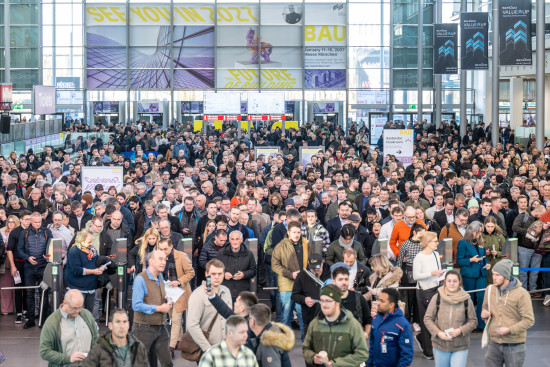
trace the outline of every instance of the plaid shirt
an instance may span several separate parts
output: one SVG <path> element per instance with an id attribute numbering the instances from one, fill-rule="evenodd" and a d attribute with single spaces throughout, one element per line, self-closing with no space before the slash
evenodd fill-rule
<path id="1" fill-rule="evenodd" d="M 312 227 L 309 227 L 306 223 L 302 225 L 301 229 L 301 233 L 302 237 L 308 240 L 308 243 L 312 243 L 313 239 L 322 239 L 322 246 L 323 256 L 325 256 L 328 249 L 330 245 L 330 239 L 328 231 L 321 225 L 319 221 Z"/>
<path id="2" fill-rule="evenodd" d="M 258 363 L 255 355 L 250 349 L 242 345 L 235 359 L 224 340 L 220 343 L 211 347 L 201 358 L 199 363 L 199 367 L 258 367 Z"/>
<path id="3" fill-rule="evenodd" d="M 402 268 L 403 260 L 406 259 L 406 263 L 410 264 L 412 266 L 413 261 L 417 254 L 421 252 L 422 248 L 419 241 L 413 241 L 409 239 L 404 242 L 403 243 L 400 248 L 399 255 L 397 261 L 397 267 Z"/>

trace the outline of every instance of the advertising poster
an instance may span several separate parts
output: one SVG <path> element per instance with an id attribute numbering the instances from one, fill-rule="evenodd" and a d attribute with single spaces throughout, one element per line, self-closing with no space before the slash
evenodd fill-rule
<path id="1" fill-rule="evenodd" d="M 280 3 L 263 3 L 261 9 L 261 14 L 262 24 L 271 25 L 299 26 L 303 24 L 304 10 L 301 3 L 294 4 Z M 295 28 L 301 29 L 301 27 L 297 27 Z"/>
<path id="2" fill-rule="evenodd" d="M 151 103 L 142 102 L 138 102 L 137 105 L 138 109 L 138 113 L 151 113 L 153 114 L 158 113 L 162 113 L 159 103 L 155 102 Z"/>
<path id="3" fill-rule="evenodd" d="M 304 60 L 306 69 L 346 69 L 346 47 L 308 47 L 305 49 Z"/>
<path id="4" fill-rule="evenodd" d="M 280 153 L 280 148 L 271 146 L 269 147 L 255 147 L 255 160 L 257 160 L 260 155 L 264 155 L 264 161 L 267 165 L 268 161 L 268 157 L 276 157 L 276 155 Z"/>
<path id="5" fill-rule="evenodd" d="M 346 87 L 346 69 L 339 70 L 329 69 L 318 69 L 314 70 L 305 70 L 305 81 L 304 88 L 321 89 L 342 88 Z"/>
<path id="6" fill-rule="evenodd" d="M 123 183 L 123 171 L 122 167 L 95 167 L 83 166 L 81 170 L 81 176 L 82 192 L 89 191 L 95 197 L 95 193 L 94 189 L 97 184 L 102 184 L 105 190 L 114 185 L 118 192 L 122 189 Z"/>
<path id="7" fill-rule="evenodd" d="M 457 74 L 458 72 L 458 24 L 454 23 L 450 23 L 448 24 L 434 24 L 433 31 L 433 63 L 434 67 L 433 74 Z"/>
<path id="8" fill-rule="evenodd" d="M 370 144 L 377 144 L 380 137 L 384 131 L 384 127 L 388 121 L 388 117 L 387 114 L 376 114 L 370 113 Z"/>
<path id="9" fill-rule="evenodd" d="M 51 86 L 47 86 L 35 85 L 33 88 L 33 114 L 40 115 L 55 113 L 56 111 L 56 96 L 55 87 Z"/>
<path id="10" fill-rule="evenodd" d="M 384 162 L 386 159 L 387 155 L 391 155 L 395 156 L 397 160 L 401 161 L 405 167 L 412 163 L 413 150 L 414 130 L 410 129 L 385 129 L 383 132 L 383 148 Z"/>
<path id="11" fill-rule="evenodd" d="M 387 104 L 389 97 L 387 91 L 366 91 L 357 91 L 357 104 Z"/>
<path id="12" fill-rule="evenodd" d="M 317 156 L 319 153 L 319 151 L 325 152 L 325 147 L 323 146 L 319 146 L 315 147 L 300 147 L 300 151 L 299 152 L 300 158 L 299 158 L 302 165 L 302 171 L 305 172 L 306 166 L 306 165 L 311 163 L 311 160 L 313 156 Z"/>
<path id="13" fill-rule="evenodd" d="M 181 111 L 182 113 L 191 114 L 202 114 L 204 113 L 203 106 L 203 102 L 199 101 L 182 101 L 181 104 Z"/>
<path id="14" fill-rule="evenodd" d="M 316 113 L 332 113 L 339 112 L 338 109 L 338 104 L 337 104 L 333 102 L 316 102 L 312 103 L 313 112 Z"/>
<path id="15" fill-rule="evenodd" d="M 488 13 L 476 12 L 478 13 L 461 13 L 461 37 L 461 70 L 486 70 L 489 68 L 488 63 Z"/>
<path id="16" fill-rule="evenodd" d="M 93 102 L 93 110 L 94 114 L 115 114 L 119 113 L 119 102 L 117 101 L 105 101 L 101 102 Z"/>
<path id="17" fill-rule="evenodd" d="M 532 65 L 532 59 L 531 24 L 531 18 L 532 0 L 501 0 L 500 5 L 499 21 L 500 43 L 500 66 Z"/>

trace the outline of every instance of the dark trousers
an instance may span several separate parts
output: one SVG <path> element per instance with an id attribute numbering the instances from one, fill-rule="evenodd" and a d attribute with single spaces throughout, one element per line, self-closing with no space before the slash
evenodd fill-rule
<path id="1" fill-rule="evenodd" d="M 418 306 L 421 331 L 419 336 L 419 340 L 422 346 L 423 352 L 426 356 L 433 356 L 433 352 L 431 339 L 431 335 L 426 327 L 424 323 L 424 317 L 429 303 L 433 297 L 437 292 L 437 287 L 426 290 L 417 289 L 416 293 Z"/>
<path id="2" fill-rule="evenodd" d="M 419 312 L 417 299 L 416 294 L 417 290 L 412 289 L 399 290 L 400 295 L 400 299 L 405 302 L 406 306 L 405 314 L 404 315 L 410 323 L 420 323 L 419 316 Z M 405 286 L 410 287 L 415 286 L 416 284 L 408 284 Z"/>
<path id="3" fill-rule="evenodd" d="M 15 309 L 17 314 L 22 314 L 23 309 L 28 310 L 26 306 L 26 298 L 25 300 L 26 290 L 24 289 L 15 290 Z M 16 287 L 21 287 L 25 286 L 25 276 L 24 278 L 25 273 L 24 269 L 26 264 L 22 261 L 14 260 L 16 267 L 19 272 L 21 279 L 21 283 L 13 286 Z"/>
<path id="4" fill-rule="evenodd" d="M 543 284 L 544 282 L 543 288 L 550 288 L 550 272 L 548 271 L 544 271 L 543 274 Z M 550 268 L 550 253 L 547 254 L 543 256 L 542 265 L 543 268 Z M 545 296 L 550 295 L 550 291 L 545 291 L 544 294 Z"/>
<path id="5" fill-rule="evenodd" d="M 24 271 L 25 275 L 25 286 L 34 286 L 38 285 L 42 282 L 45 268 L 45 266 L 33 265 L 26 263 Z M 27 304 L 27 319 L 34 321 L 37 315 L 35 315 L 35 289 L 27 290 L 27 298 L 26 296 Z M 44 301 L 44 307 L 43 314 L 47 315 L 46 309 L 48 308 L 48 302 Z M 39 287 L 40 296 L 43 294 Z M 47 291 L 44 296 L 47 297 Z"/>
<path id="6" fill-rule="evenodd" d="M 83 307 L 92 313 L 93 313 L 93 311 L 95 300 L 95 292 L 93 293 L 82 293 L 84 300 Z"/>
<path id="7" fill-rule="evenodd" d="M 478 324 L 477 328 L 481 329 L 485 329 L 485 323 L 481 316 L 482 308 L 484 297 L 484 290 L 479 292 L 474 292 L 470 294 L 472 301 L 476 307 L 476 315 L 478 320 Z M 463 277 L 463 282 L 464 290 L 467 291 L 478 289 L 483 289 L 487 287 L 486 277 L 472 278 L 467 277 Z"/>
<path id="8" fill-rule="evenodd" d="M 485 365 L 488 367 L 501 367 L 505 365 L 508 367 L 520 367 L 524 365 L 526 351 L 525 344 L 500 344 L 490 341 L 485 356 Z"/>
<path id="9" fill-rule="evenodd" d="M 149 362 L 151 366 L 157 366 L 156 359 L 157 357 L 160 362 L 162 367 L 172 367 L 173 365 L 169 348 L 170 339 L 168 331 L 164 325 L 157 326 L 145 325 L 134 323 L 133 328 L 133 335 L 144 344 L 149 356 Z"/>

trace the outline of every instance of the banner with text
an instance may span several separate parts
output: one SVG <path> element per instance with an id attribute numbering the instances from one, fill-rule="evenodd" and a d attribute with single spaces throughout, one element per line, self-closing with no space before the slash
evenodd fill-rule
<path id="1" fill-rule="evenodd" d="M 435 74 L 458 74 L 458 62 L 457 58 L 458 54 L 457 46 L 458 40 L 458 24 L 454 23 L 450 23 L 446 24 L 434 24 L 433 33 L 433 63 L 434 67 L 433 72 Z"/>
<path id="2" fill-rule="evenodd" d="M 500 49 L 500 66 L 532 65 L 532 60 L 531 22 L 532 13 L 531 15 L 532 4 L 532 0 L 501 0 L 500 5 L 499 23 Z"/>
<path id="3" fill-rule="evenodd" d="M 405 167 L 412 163 L 413 150 L 414 130 L 410 129 L 383 129 L 383 146 L 384 162 L 386 159 L 387 155 L 393 155 L 398 160 L 402 162 Z"/>
<path id="4" fill-rule="evenodd" d="M 101 184 L 106 192 L 113 185 L 119 193 L 123 186 L 123 171 L 122 167 L 97 167 L 83 166 L 81 172 L 82 192 L 90 191 L 95 197 L 95 192 L 94 190 L 95 186 Z"/>
<path id="5" fill-rule="evenodd" d="M 461 41 L 461 70 L 488 70 L 488 13 L 484 12 L 478 12 L 476 13 L 461 13 L 461 33 L 460 37 Z"/>

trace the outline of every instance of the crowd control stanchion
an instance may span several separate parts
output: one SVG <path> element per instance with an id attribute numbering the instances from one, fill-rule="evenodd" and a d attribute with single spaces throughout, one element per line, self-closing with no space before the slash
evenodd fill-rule
<path id="1" fill-rule="evenodd" d="M 53 287 L 53 281 L 54 277 L 53 272 L 53 264 L 50 262 L 48 262 L 44 270 L 42 282 L 40 284 L 40 288 L 42 292 L 40 299 L 39 314 L 39 326 L 43 325 L 42 324 L 42 318 L 44 305 L 45 299 L 44 301 L 46 291 Z M 55 277 L 57 277 L 57 273 L 56 275 Z"/>
<path id="2" fill-rule="evenodd" d="M 62 240 L 52 238 L 50 241 L 50 245 L 52 249 L 52 259 L 51 266 L 52 282 L 51 286 L 52 290 L 52 311 L 55 311 L 59 307 L 62 296 L 62 288 L 63 286 L 61 278 L 62 270 L 61 272 L 62 258 Z"/>
<path id="3" fill-rule="evenodd" d="M 450 238 L 444 238 L 443 241 L 443 245 L 444 265 L 446 268 L 446 270 L 453 270 L 453 256 L 452 239 Z"/>
<path id="4" fill-rule="evenodd" d="M 380 252 L 379 252 L 381 256 L 387 257 L 388 253 L 389 242 L 388 239 L 378 239 L 378 243 Z"/>
<path id="5" fill-rule="evenodd" d="M 315 238 L 312 240 L 312 244 L 314 249 L 314 253 L 318 254 L 322 256 L 323 255 L 323 251 L 322 247 L 323 243 L 321 239 L 317 238 Z"/>
<path id="6" fill-rule="evenodd" d="M 253 254 L 255 259 L 256 263 L 258 262 L 258 239 L 254 238 L 251 238 L 246 240 L 247 243 L 246 246 Z M 256 293 L 258 289 L 257 284 L 257 280 L 258 276 L 257 271 L 255 275 L 252 279 L 251 277 L 250 287 L 250 291 Z"/>
<path id="7" fill-rule="evenodd" d="M 516 238 L 510 238 L 509 241 L 510 255 L 510 259 L 513 263 L 512 274 L 513 275 L 517 277 L 519 276 L 519 271 L 518 250 L 518 239 Z"/>
<path id="8" fill-rule="evenodd" d="M 181 252 L 183 252 L 187 254 L 190 260 L 192 260 L 193 243 L 193 239 L 191 238 L 185 238 L 181 239 L 176 249 L 177 250 Z"/>
<path id="9" fill-rule="evenodd" d="M 116 259 L 115 263 L 117 267 L 117 280 L 116 285 L 118 292 L 118 308 L 125 309 L 125 299 L 124 295 L 126 286 L 126 282 L 127 252 L 127 238 L 116 239 Z"/>

